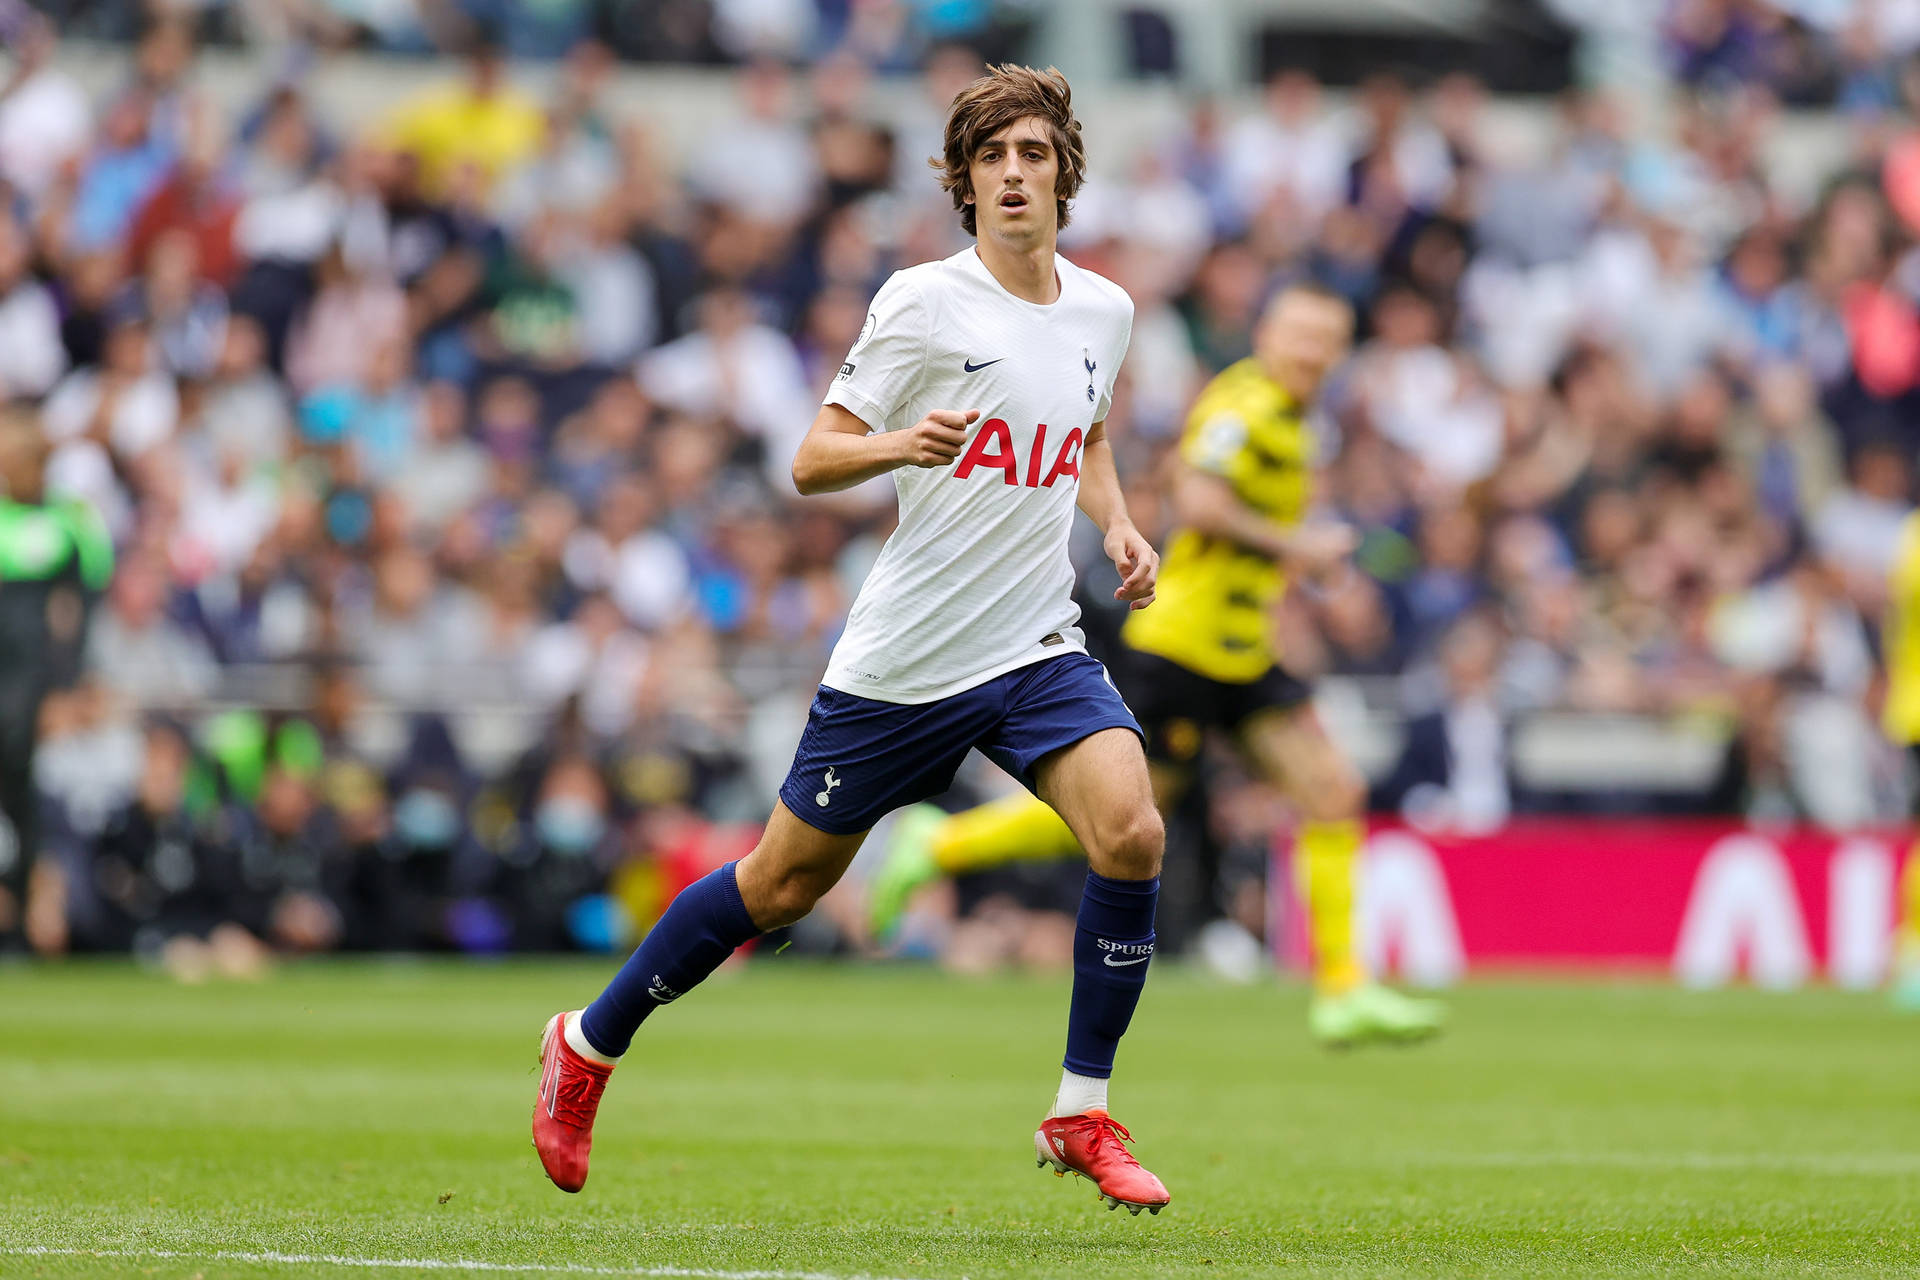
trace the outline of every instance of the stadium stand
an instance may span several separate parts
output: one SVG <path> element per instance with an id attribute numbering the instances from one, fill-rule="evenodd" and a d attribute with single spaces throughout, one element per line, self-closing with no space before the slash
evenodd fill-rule
<path id="1" fill-rule="evenodd" d="M 154 949 L 223 921 L 284 947 L 607 948 L 762 816 L 845 608 L 891 521 L 889 486 L 801 501 L 785 477 L 792 450 L 888 271 L 959 247 L 951 209 L 926 172 L 944 103 L 989 54 L 1046 60 L 1062 23 L 1119 22 L 1116 67 L 1168 73 L 1087 88 L 1113 107 L 1065 248 L 1133 293 L 1138 318 L 1110 429 L 1148 534 L 1165 531 L 1153 481 L 1202 379 L 1248 352 L 1251 318 L 1276 281 L 1312 275 L 1356 302 L 1364 339 L 1323 415 L 1330 508 L 1363 530 L 1359 576 L 1331 595 L 1291 594 L 1282 620 L 1288 664 L 1323 679 L 1323 708 L 1378 784 L 1378 802 L 1438 822 L 1487 822 L 1515 812 L 1719 813 L 1853 825 L 1906 813 L 1903 761 L 1874 730 L 1884 585 L 1920 449 L 1919 28 L 1824 20 L 1834 6 L 1689 1 L 1652 34 L 1611 30 L 1602 5 L 1467 6 L 1463 30 L 1562 32 L 1584 87 L 1549 97 L 1490 97 L 1472 58 L 1442 77 L 1377 73 L 1335 90 L 1283 57 L 1263 86 L 1214 84 L 1223 34 L 1179 7 L 856 4 L 648 5 L 205 5 L 159 17 L 96 4 L 47 20 L 21 7 L 0 16 L 15 59 L 0 100 L 0 392 L 40 407 L 51 490 L 91 504 L 112 532 L 118 565 L 90 623 L 83 677 L 46 699 L 37 768 L 44 832 L 39 937 L 47 946 Z M 1261 810 L 1223 773 L 1214 794 L 1245 835 Z M 217 47 L 238 40 L 285 48 L 269 77 Z M 1099 588 L 1084 593 L 1090 631 L 1118 624 Z"/>

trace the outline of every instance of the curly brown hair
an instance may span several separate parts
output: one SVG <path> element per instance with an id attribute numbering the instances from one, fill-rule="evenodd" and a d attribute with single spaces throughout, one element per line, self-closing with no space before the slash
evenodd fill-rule
<path id="1" fill-rule="evenodd" d="M 1078 192 L 1085 178 L 1085 155 L 1081 126 L 1071 110 L 1071 91 L 1065 76 L 1051 65 L 1043 72 L 1023 65 L 995 65 L 955 96 L 946 123 L 943 154 L 929 159 L 929 164 L 939 172 L 941 186 L 951 194 L 965 232 L 977 236 L 976 207 L 967 200 L 973 193 L 969 170 L 970 158 L 994 133 L 1020 119 L 1031 116 L 1045 120 L 1058 164 L 1056 183 L 1058 226 L 1064 228 L 1069 222 L 1068 201 Z"/>

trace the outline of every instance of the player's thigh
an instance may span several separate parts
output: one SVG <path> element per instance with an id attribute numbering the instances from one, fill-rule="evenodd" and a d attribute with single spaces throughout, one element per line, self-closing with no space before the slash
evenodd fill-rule
<path id="1" fill-rule="evenodd" d="M 1346 754 L 1326 732 L 1310 700 L 1291 706 L 1262 709 L 1247 717 L 1238 728 L 1239 743 L 1253 764 L 1268 781 L 1279 787 L 1303 818 L 1320 822 L 1360 817 L 1365 807 L 1366 783 Z"/>
<path id="2" fill-rule="evenodd" d="M 1146 879 L 1158 874 L 1164 845 L 1164 825 L 1154 799 L 1154 787 L 1138 734 L 1127 728 L 1105 728 L 1043 757 L 1032 770 L 1037 794 L 1060 814 L 1088 854 L 1090 866 L 1100 874 L 1122 879 Z"/>
<path id="3" fill-rule="evenodd" d="M 866 838 L 867 831 L 844 834 L 827 832 L 798 819 L 783 802 L 777 802 L 761 838 L 752 851 L 736 865 L 735 876 L 746 911 L 762 929 L 776 928 L 800 919 L 841 879 Z"/>

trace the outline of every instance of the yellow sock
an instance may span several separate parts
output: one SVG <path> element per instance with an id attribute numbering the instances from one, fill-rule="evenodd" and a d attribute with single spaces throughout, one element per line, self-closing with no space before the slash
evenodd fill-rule
<path id="1" fill-rule="evenodd" d="M 1018 861 L 1040 861 L 1082 856 L 1082 852 L 1066 823 L 1044 801 L 1022 791 L 954 815 L 944 821 L 933 836 L 931 850 L 934 861 L 948 875 L 984 870 Z"/>
<path id="2" fill-rule="evenodd" d="M 1366 976 L 1358 954 L 1354 925 L 1355 880 L 1363 833 L 1359 821 L 1303 822 L 1297 833 L 1295 847 L 1297 879 L 1307 916 L 1315 986 L 1323 994 L 1339 994 L 1358 986 Z"/>
<path id="3" fill-rule="evenodd" d="M 1901 873 L 1898 892 L 1899 921 L 1896 936 L 1896 960 L 1904 968 L 1920 967 L 1920 839 L 1916 839 L 1906 855 Z"/>

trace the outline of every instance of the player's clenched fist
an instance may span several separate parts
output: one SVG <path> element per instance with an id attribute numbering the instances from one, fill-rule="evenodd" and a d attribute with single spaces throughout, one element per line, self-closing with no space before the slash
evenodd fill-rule
<path id="1" fill-rule="evenodd" d="M 966 443 L 966 428 L 979 418 L 979 410 L 964 411 L 932 410 L 916 425 L 904 432 L 905 464 L 925 468 L 944 466 L 958 458 Z"/>

